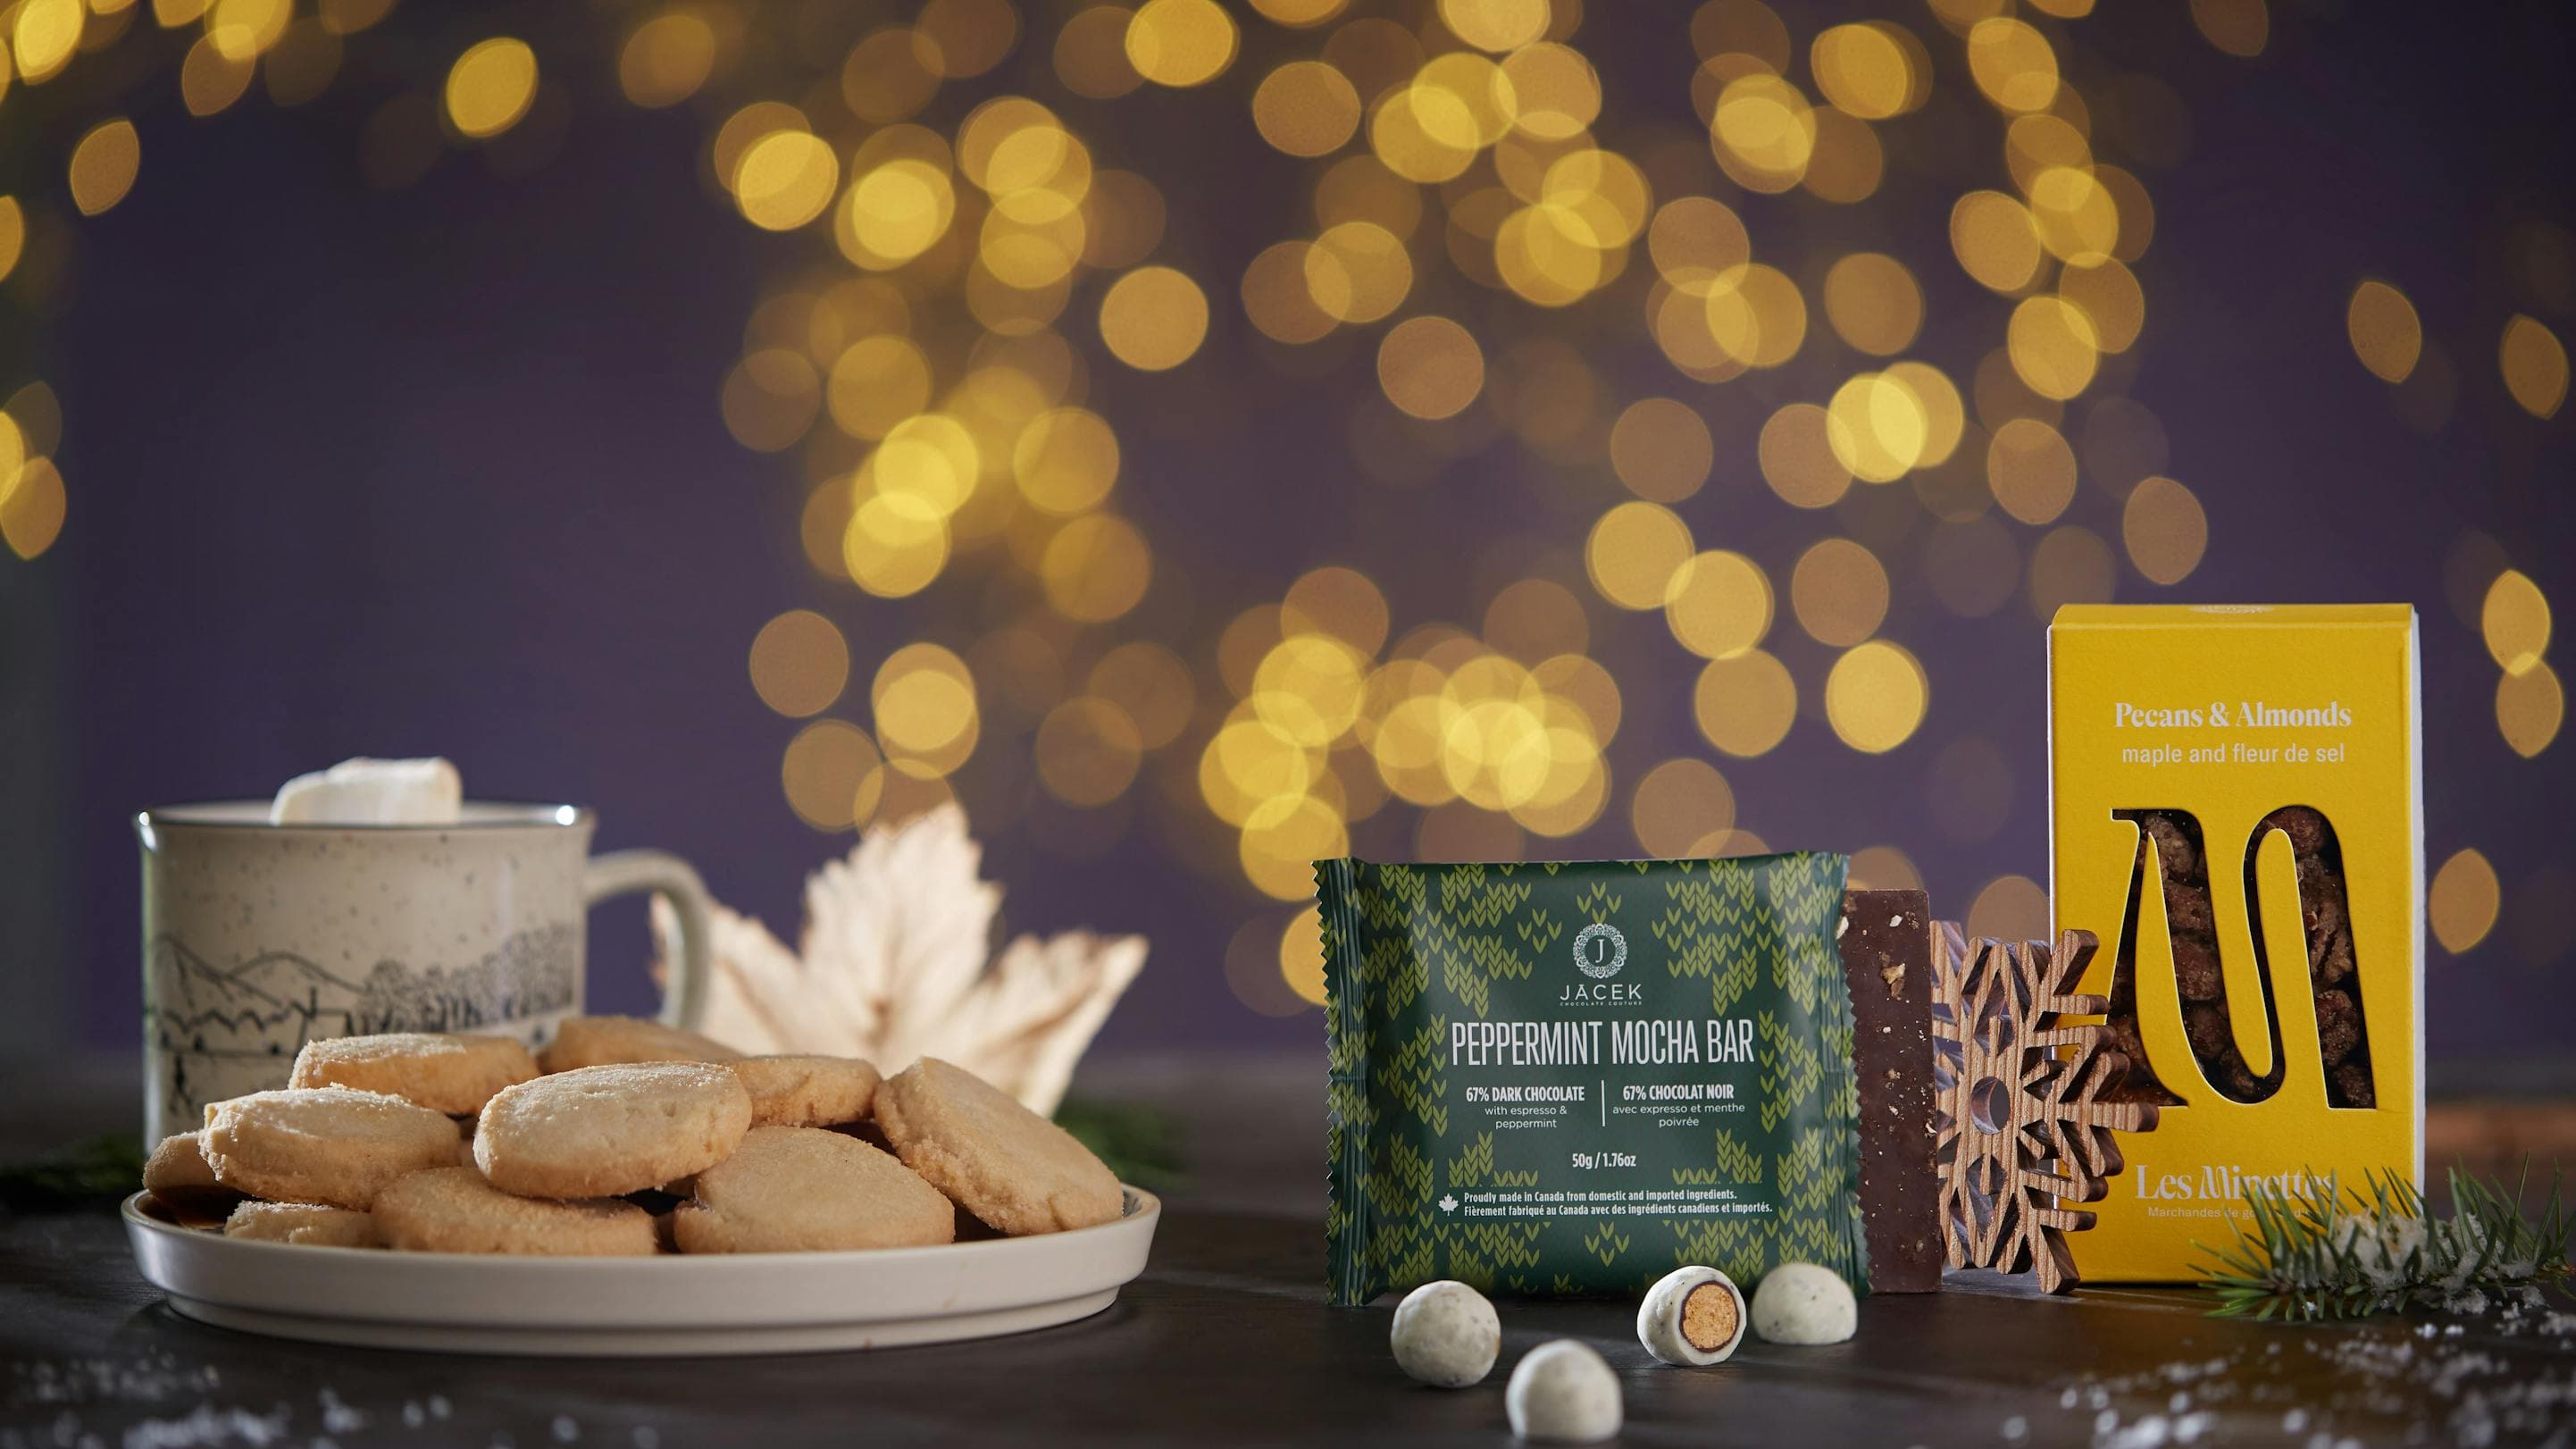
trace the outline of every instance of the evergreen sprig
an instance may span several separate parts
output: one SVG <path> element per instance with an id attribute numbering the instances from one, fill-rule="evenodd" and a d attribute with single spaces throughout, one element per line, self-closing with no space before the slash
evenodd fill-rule
<path id="1" fill-rule="evenodd" d="M 2478 1313 L 2494 1298 L 2538 1303 L 2542 1289 L 2564 1288 L 2570 1278 L 2569 1241 L 2571 1226 L 2558 1173 L 2553 1171 L 2547 1202 L 2536 1223 L 2522 1209 L 2530 1174 L 2528 1162 L 2510 1193 L 2501 1179 L 2481 1179 L 2455 1167 L 2448 1173 L 2455 1210 L 2448 1220 L 2431 1217 L 2419 1189 L 2394 1173 L 2372 1173 L 2363 1189 L 2345 1190 L 2334 1177 L 2302 1177 L 2286 1185 L 2248 1181 L 2243 1194 L 2251 1221 L 2237 1223 L 2235 1244 L 2218 1248 L 2194 1242 L 2214 1260 L 2202 1266 L 2202 1286 L 2221 1298 L 2212 1315 L 2300 1321 L 2343 1319 L 2419 1308 Z"/>

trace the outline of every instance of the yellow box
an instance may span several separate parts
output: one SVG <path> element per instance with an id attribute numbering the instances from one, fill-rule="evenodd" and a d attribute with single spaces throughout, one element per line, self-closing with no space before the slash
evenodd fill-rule
<path id="1" fill-rule="evenodd" d="M 2093 1229 L 2069 1237 L 2078 1269 L 2087 1282 L 2168 1281 L 2192 1277 L 2209 1256 L 2194 1245 L 2232 1242 L 2245 1180 L 2331 1175 L 2353 1187 L 2374 1171 L 2422 1182 L 2423 863 L 2418 643 L 2410 605 L 2235 607 L 2073 605 L 2060 609 L 2049 632 L 2052 904 L 2056 928 L 2091 930 L 2103 944 L 2082 989 L 2114 998 L 2114 1038 L 2142 1058 L 2164 1105 L 2156 1129 L 2120 1138 L 2127 1168 L 2111 1180 Z"/>

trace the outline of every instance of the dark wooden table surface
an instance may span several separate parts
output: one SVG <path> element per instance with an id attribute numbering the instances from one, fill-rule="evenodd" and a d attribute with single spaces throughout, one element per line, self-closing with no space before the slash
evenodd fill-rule
<path id="1" fill-rule="evenodd" d="M 1323 1306 L 1315 1119 L 1257 1071 L 1208 1072 L 1188 1082 L 1194 1186 L 1174 1194 L 1147 1272 L 1111 1310 L 1076 1325 L 1002 1340 L 862 1353 L 682 1361 L 494 1359 L 345 1349 L 259 1338 L 197 1325 L 172 1313 L 135 1274 L 119 1224 L 101 1209 L 0 1219 L 0 1445 L 638 1445 L 1018 1443 L 1509 1445 L 1501 1385 L 1517 1355 L 1556 1335 L 1590 1341 L 1623 1376 L 1630 1444 L 2157 1445 L 2181 1443 L 2318 1445 L 2576 1443 L 2576 1316 L 2373 1321 L 2354 1327 L 2290 1328 L 2206 1319 L 2204 1300 L 2186 1290 L 2087 1290 L 2065 1299 L 2032 1298 L 1999 1281 L 1956 1281 L 1940 1295 L 1867 1299 L 1853 1342 L 1804 1350 L 1748 1342 L 1729 1366 L 1685 1371 L 1654 1366 L 1633 1338 L 1633 1304 L 1504 1302 L 1505 1357 L 1486 1385 L 1451 1393 L 1412 1386 L 1387 1356 L 1388 1306 L 1340 1311 Z M 1190 1073 L 1149 1069 L 1155 1097 Z"/>

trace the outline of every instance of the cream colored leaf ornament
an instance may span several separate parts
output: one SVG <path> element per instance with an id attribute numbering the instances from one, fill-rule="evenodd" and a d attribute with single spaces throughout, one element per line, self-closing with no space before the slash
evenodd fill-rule
<path id="1" fill-rule="evenodd" d="M 783 945 L 760 921 L 715 905 L 712 914 L 712 966 L 702 1031 L 747 1053 L 816 1053 L 865 1057 L 890 1076 L 923 1055 L 936 1055 L 993 1082 L 1039 1113 L 1053 1113 L 1079 1058 L 1145 960 L 1145 939 L 1074 931 L 1043 939 L 1025 935 L 988 954 L 1001 888 L 980 878 L 980 852 L 961 809 L 950 803 L 899 825 L 870 828 L 846 858 L 828 863 L 808 879 L 802 953 Z M 668 959 L 677 922 L 658 900 L 653 915 L 658 951 Z"/>

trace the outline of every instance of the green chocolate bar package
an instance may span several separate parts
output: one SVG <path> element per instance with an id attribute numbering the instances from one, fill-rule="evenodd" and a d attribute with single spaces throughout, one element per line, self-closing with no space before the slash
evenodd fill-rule
<path id="1" fill-rule="evenodd" d="M 1748 1285 L 1782 1261 L 1818 1262 L 1860 1289 L 1866 1284 L 1850 999 L 1836 941 L 1848 863 L 1842 855 L 1793 853 L 1717 860 L 1503 864 L 1380 864 L 1344 858 L 1317 864 L 1329 1024 L 1328 1300 L 1344 1306 L 1447 1277 L 1493 1292 L 1540 1296 L 1637 1293 L 1679 1265 L 1709 1264 Z"/>

